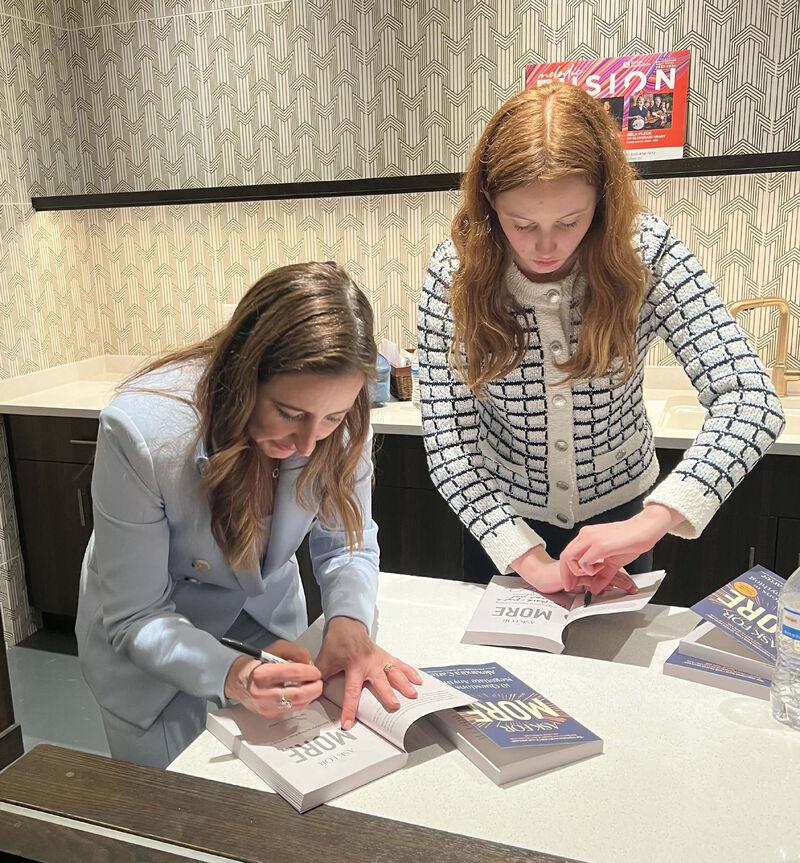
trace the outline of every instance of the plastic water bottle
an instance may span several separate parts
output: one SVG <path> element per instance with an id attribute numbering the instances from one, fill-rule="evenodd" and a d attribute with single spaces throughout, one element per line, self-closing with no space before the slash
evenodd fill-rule
<path id="1" fill-rule="evenodd" d="M 800 568 L 798 568 L 787 581 L 780 593 L 778 612 L 778 626 L 776 634 L 777 661 L 771 688 L 771 700 L 773 716 L 778 720 L 800 731 Z"/>

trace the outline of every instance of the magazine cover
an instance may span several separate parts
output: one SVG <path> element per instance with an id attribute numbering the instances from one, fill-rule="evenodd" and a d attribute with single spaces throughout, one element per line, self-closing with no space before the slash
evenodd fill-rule
<path id="1" fill-rule="evenodd" d="M 611 114 L 619 127 L 622 144 L 631 161 L 683 158 L 685 139 L 690 51 L 678 51 L 652 54 L 619 56 L 595 60 L 579 60 L 526 66 L 525 87 L 533 87 L 559 80 L 582 87 L 601 103 L 604 109 Z"/>

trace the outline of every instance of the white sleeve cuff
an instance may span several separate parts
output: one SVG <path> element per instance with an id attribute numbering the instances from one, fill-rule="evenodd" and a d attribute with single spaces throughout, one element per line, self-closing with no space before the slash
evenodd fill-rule
<path id="1" fill-rule="evenodd" d="M 684 474 L 677 474 L 672 472 L 644 500 L 644 505 L 651 503 L 661 504 L 681 514 L 685 520 L 670 530 L 672 534 L 685 539 L 697 539 L 721 505 L 719 499 L 709 491 L 705 485 Z"/>
<path id="2" fill-rule="evenodd" d="M 486 534 L 482 540 L 481 545 L 492 560 L 501 574 L 507 574 L 512 572 L 510 564 L 532 547 L 541 545 L 546 548 L 544 540 L 520 518 L 516 518 L 511 522 L 506 522 L 497 529 Z"/>

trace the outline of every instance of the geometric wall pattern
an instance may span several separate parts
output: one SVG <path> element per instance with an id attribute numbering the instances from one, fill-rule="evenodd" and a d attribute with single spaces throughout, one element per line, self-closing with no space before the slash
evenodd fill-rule
<path id="1" fill-rule="evenodd" d="M 525 63 L 679 49 L 692 51 L 686 154 L 703 156 L 800 149 L 800 4 L 777 0 L 639 0 L 577 0 L 568 4 L 551 0 L 375 0 L 307 0 L 303 2 L 239 2 L 214 0 L 6 0 L 9 85 L 26 109 L 19 121 L 23 179 L 31 193 L 97 192 L 454 172 L 461 170 L 483 124 L 502 101 L 520 89 Z"/>

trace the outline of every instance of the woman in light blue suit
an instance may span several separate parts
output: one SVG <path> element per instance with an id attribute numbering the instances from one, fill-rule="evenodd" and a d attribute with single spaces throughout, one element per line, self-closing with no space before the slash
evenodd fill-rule
<path id="1" fill-rule="evenodd" d="M 165 766 L 204 728 L 207 704 L 236 701 L 269 718 L 301 710 L 321 694 L 321 679 L 344 670 L 347 694 L 342 717 L 343 727 L 352 725 L 362 686 L 367 681 L 388 709 L 398 706 L 394 689 L 412 698 L 419 674 L 370 640 L 378 575 L 377 528 L 371 517 L 372 468 L 368 386 L 376 360 L 370 304 L 348 275 L 335 264 L 311 264 L 279 268 L 262 277 L 241 300 L 228 326 L 204 341 L 158 360 L 127 383 L 102 413 L 92 485 L 95 526 L 84 560 L 76 630 L 83 674 L 99 704 L 112 756 L 146 765 Z M 290 643 L 306 626 L 306 608 L 295 553 L 310 529 L 310 553 L 321 592 L 327 630 L 315 666 L 305 649 Z M 220 644 L 224 635 L 255 643 L 291 661 L 284 665 L 261 664 Z"/>

